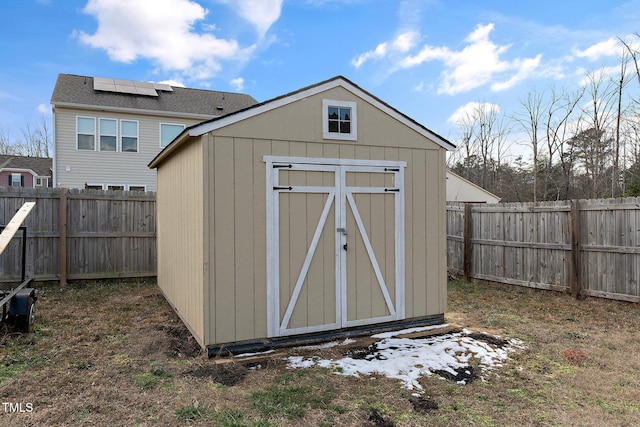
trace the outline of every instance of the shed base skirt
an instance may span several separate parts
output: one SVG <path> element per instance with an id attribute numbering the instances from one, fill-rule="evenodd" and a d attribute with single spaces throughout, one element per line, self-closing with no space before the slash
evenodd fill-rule
<path id="1" fill-rule="evenodd" d="M 226 357 L 239 354 L 247 353 L 262 352 L 279 348 L 315 344 L 350 337 L 369 335 L 396 330 L 417 327 L 438 325 L 445 323 L 444 314 L 435 315 L 398 321 L 363 326 L 316 333 L 275 338 L 228 343 L 215 345 L 207 347 L 207 353 L 209 357 Z"/>

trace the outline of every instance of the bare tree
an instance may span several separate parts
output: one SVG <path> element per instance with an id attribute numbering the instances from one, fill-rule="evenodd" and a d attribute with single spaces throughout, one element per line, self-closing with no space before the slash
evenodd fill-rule
<path id="1" fill-rule="evenodd" d="M 490 191 L 494 188 L 499 177 L 499 170 L 503 162 L 508 146 L 507 140 L 508 132 L 508 125 L 500 114 L 497 106 L 486 103 L 479 103 L 456 123 L 461 134 L 459 148 L 462 152 L 458 157 L 458 163 L 460 167 L 455 169 L 464 177 Z"/>
<path id="2" fill-rule="evenodd" d="M 516 113 L 513 118 L 519 126 L 528 136 L 529 140 L 524 144 L 532 148 L 533 169 L 532 167 L 533 191 L 533 201 L 538 202 L 538 180 L 537 182 L 540 148 L 540 126 L 543 114 L 544 94 L 535 90 L 528 94 L 526 99 L 520 101 L 521 111 Z"/>
<path id="3" fill-rule="evenodd" d="M 589 103 L 582 108 L 582 116 L 585 127 L 579 130 L 574 139 L 574 147 L 580 149 L 580 158 L 582 159 L 589 185 L 585 187 L 585 191 L 592 197 L 603 197 L 607 195 L 608 189 L 608 181 L 607 173 L 612 163 L 614 139 L 609 136 L 614 128 L 615 111 L 617 91 L 617 84 L 612 79 L 608 78 L 605 70 L 601 69 L 599 71 L 587 73 L 585 92 L 589 97 Z"/>
<path id="4" fill-rule="evenodd" d="M 52 150 L 52 138 L 49 121 L 45 116 L 41 116 L 38 121 L 25 119 L 24 123 L 19 128 L 19 137 L 12 139 L 9 132 L 0 129 L 0 153 L 20 156 L 41 157 L 49 157 Z"/>
<path id="5" fill-rule="evenodd" d="M 11 139 L 9 133 L 4 129 L 0 128 L 0 154 L 11 155 L 15 155 L 15 147 L 10 143 Z"/>
<path id="6" fill-rule="evenodd" d="M 638 62 L 639 58 L 640 51 L 636 48 L 632 47 L 631 44 L 622 39 L 623 38 L 618 37 L 619 41 L 623 44 L 629 54 L 630 59 L 632 60 L 635 66 L 636 74 L 639 84 L 640 82 L 640 66 Z M 636 32 L 635 34 L 640 40 L 640 33 Z"/>
<path id="7" fill-rule="evenodd" d="M 547 149 L 549 153 L 549 158 L 545 183 L 545 191 L 548 191 L 548 184 L 553 166 L 554 154 L 558 154 L 562 174 L 557 187 L 555 198 L 557 200 L 571 198 L 570 191 L 572 174 L 574 166 L 574 153 L 570 146 L 567 151 L 567 142 L 570 134 L 576 133 L 571 121 L 574 116 L 577 106 L 584 94 L 584 88 L 581 88 L 574 92 L 568 92 L 565 90 L 557 91 L 554 87 L 550 91 L 551 98 L 548 103 L 545 124 L 544 124 L 546 136 Z"/>

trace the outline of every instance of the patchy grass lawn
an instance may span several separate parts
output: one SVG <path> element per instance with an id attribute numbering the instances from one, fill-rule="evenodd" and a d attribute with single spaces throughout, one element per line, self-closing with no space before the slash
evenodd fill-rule
<path id="1" fill-rule="evenodd" d="M 416 398 L 397 381 L 379 376 L 346 377 L 324 368 L 289 369 L 282 355 L 273 355 L 259 365 L 236 362 L 220 366 L 200 355 L 198 348 L 162 297 L 155 283 L 100 283 L 69 286 L 65 291 L 53 286 L 42 287 L 34 332 L 28 335 L 7 335 L 0 330 L 0 425 L 102 425 L 331 426 L 377 426 L 558 425 L 569 426 L 636 425 L 640 415 L 640 305 L 599 299 L 578 301 L 561 294 L 502 285 L 449 282 L 449 310 L 446 321 L 474 331 L 523 340 L 526 349 L 515 352 L 503 367 L 482 373 L 482 379 L 463 386 L 434 375 L 419 380 L 425 392 Z M 335 348 L 314 350 L 313 355 L 334 357 Z M 299 349 L 291 349 L 287 354 L 310 355 Z"/>

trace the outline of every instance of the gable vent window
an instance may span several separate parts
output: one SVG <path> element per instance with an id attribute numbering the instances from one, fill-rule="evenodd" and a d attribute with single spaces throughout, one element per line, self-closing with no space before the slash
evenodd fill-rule
<path id="1" fill-rule="evenodd" d="M 354 102 L 331 100 L 323 100 L 323 139 L 357 140 L 357 104 Z"/>

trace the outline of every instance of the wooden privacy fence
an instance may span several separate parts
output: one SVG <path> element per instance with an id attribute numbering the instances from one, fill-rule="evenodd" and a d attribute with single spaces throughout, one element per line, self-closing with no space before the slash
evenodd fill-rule
<path id="1" fill-rule="evenodd" d="M 0 191 L 0 225 L 7 223 L 24 202 L 35 201 L 35 206 L 23 225 L 27 227 L 26 250 L 26 275 L 37 280 L 60 280 L 63 284 L 68 279 L 97 279 L 156 276 L 156 236 L 155 193 L 39 188 L 18 188 L 2 187 Z M 18 233 L 0 258 L 0 282 L 17 281 L 20 275 L 22 236 Z"/>
<path id="2" fill-rule="evenodd" d="M 575 295 L 595 296 L 635 302 L 640 302 L 640 198 L 627 198 L 533 203 L 469 204 L 448 203 L 447 208 L 447 256 L 449 270 L 467 277 L 530 287 L 571 292 Z"/>

